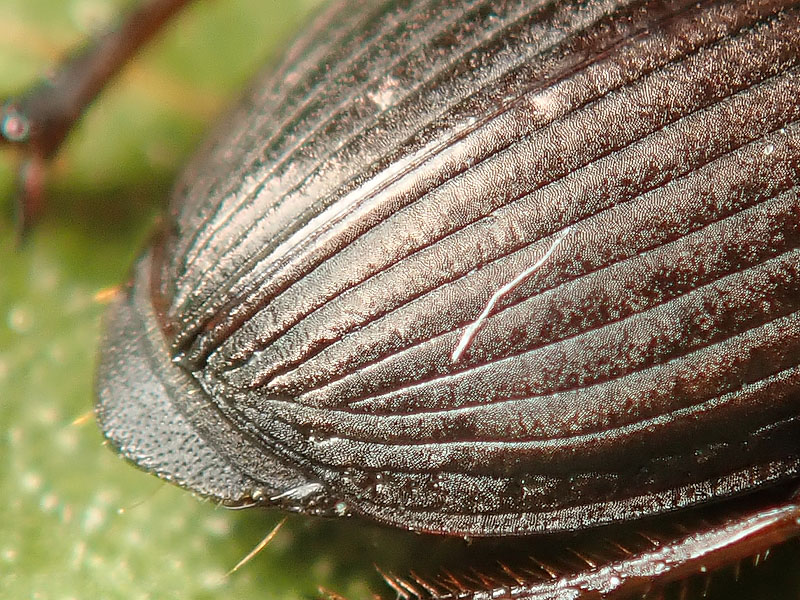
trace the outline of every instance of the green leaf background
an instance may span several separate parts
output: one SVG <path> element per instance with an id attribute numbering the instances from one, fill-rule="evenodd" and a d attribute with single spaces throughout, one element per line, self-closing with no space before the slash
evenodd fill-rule
<path id="1" fill-rule="evenodd" d="M 355 599 L 392 595 L 372 565 L 403 573 L 414 556 L 434 562 L 433 552 L 457 562 L 461 541 L 440 542 L 353 522 L 332 522 L 292 517 L 266 550 L 238 573 L 225 575 L 283 516 L 267 511 L 226 511 L 128 466 L 105 447 L 91 415 L 93 371 L 104 305 L 96 299 L 99 292 L 122 282 L 168 196 L 170 182 L 205 130 L 260 63 L 279 51 L 314 10 L 316 0 L 232 0 L 196 3 L 108 89 L 52 165 L 46 214 L 23 246 L 15 245 L 12 213 L 13 181 L 18 157 L 6 150 L 0 156 L 0 397 L 0 598 L 48 600 L 93 599 L 184 599 L 257 598 L 288 600 L 319 597 L 321 588 Z M 131 2 L 112 0 L 0 0 L 0 97 L 19 92 L 91 32 L 119 14 Z M 791 580 L 782 590 L 798 590 L 797 569 L 776 568 Z"/>
<path id="2" fill-rule="evenodd" d="M 267 511 L 226 511 L 132 468 L 106 448 L 92 418 L 94 366 L 104 305 L 95 299 L 98 293 L 122 282 L 167 198 L 171 180 L 207 127 L 237 93 L 257 66 L 282 48 L 315 8 L 315 0 L 197 2 L 106 90 L 51 167 L 46 213 L 23 246 L 15 245 L 12 202 L 17 158 L 10 150 L 0 153 L 0 426 L 0 598 L 60 599 L 231 598 L 317 598 L 320 586 L 351 598 L 365 598 L 385 588 L 372 565 L 388 545 L 381 531 L 374 528 L 292 518 L 262 555 L 231 577 L 224 576 L 283 516 Z M 131 2 L 100 0 L 2 0 L 0 26 L 0 97 L 18 93 L 91 32 L 117 16 Z"/>

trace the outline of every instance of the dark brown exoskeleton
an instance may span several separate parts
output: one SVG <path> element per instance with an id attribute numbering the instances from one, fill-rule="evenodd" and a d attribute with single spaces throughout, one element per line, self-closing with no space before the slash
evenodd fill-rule
<path id="1" fill-rule="evenodd" d="M 449 1 L 336 4 L 291 49 L 279 68 L 262 76 L 185 173 L 175 191 L 165 232 L 137 263 L 133 283 L 109 315 L 98 378 L 97 420 L 120 454 L 165 479 L 231 506 L 273 506 L 318 515 L 353 515 L 416 531 L 475 537 L 540 535 L 629 522 L 776 487 L 769 501 L 638 550 L 587 563 L 540 583 L 508 570 L 509 581 L 479 592 L 455 578 L 424 582 L 388 577 L 400 596 L 501 598 L 584 597 L 635 592 L 752 554 L 797 533 L 800 513 L 793 496 L 800 460 L 800 3 L 781 1 Z"/>

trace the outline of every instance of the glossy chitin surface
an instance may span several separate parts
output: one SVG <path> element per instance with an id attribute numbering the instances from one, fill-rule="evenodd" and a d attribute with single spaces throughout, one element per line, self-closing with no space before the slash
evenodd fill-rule
<path id="1" fill-rule="evenodd" d="M 98 383 L 100 423 L 115 448 L 147 470 L 230 504 L 271 504 L 322 514 L 358 514 L 399 526 L 444 533 L 498 535 L 581 528 L 685 507 L 798 475 L 800 458 L 800 7 L 791 2 L 592 1 L 584 2 L 418 2 L 334 4 L 290 50 L 284 63 L 255 82 L 251 93 L 217 132 L 177 187 L 165 233 L 136 266 L 133 286 L 111 314 Z"/>

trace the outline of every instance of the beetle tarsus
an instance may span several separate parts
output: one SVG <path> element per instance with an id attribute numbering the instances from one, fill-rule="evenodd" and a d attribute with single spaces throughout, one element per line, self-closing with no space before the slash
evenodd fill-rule
<path id="1" fill-rule="evenodd" d="M 23 162 L 18 172 L 17 191 L 15 201 L 16 219 L 16 237 L 18 244 L 23 243 L 31 229 L 41 215 L 44 203 L 44 192 L 47 172 L 46 163 L 41 157 L 34 155 Z"/>

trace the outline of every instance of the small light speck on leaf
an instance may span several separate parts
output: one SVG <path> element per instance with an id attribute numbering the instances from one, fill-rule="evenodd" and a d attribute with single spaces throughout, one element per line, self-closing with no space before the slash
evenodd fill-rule
<path id="1" fill-rule="evenodd" d="M 212 515 L 204 520 L 203 523 L 205 531 L 215 536 L 222 537 L 228 535 L 230 531 L 230 522 L 224 516 Z"/>
<path id="2" fill-rule="evenodd" d="M 9 328 L 13 331 L 19 334 L 24 334 L 28 332 L 32 329 L 34 322 L 33 313 L 26 307 L 20 306 L 18 305 L 11 308 L 7 315 L 7 323 Z"/>
<path id="3" fill-rule="evenodd" d="M 36 472 L 30 471 L 23 474 L 21 482 L 21 486 L 25 491 L 30 492 L 34 492 L 40 489 L 43 483 L 43 479 L 41 475 Z"/>
<path id="4" fill-rule="evenodd" d="M 213 569 L 205 570 L 201 579 L 201 583 L 203 587 L 209 590 L 217 589 L 226 585 L 225 573 L 221 570 Z"/>
<path id="5" fill-rule="evenodd" d="M 103 0 L 74 0 L 70 6 L 70 15 L 75 25 L 85 34 L 90 35 L 107 28 L 116 14 L 111 4 Z"/>
<path id="6" fill-rule="evenodd" d="M 105 511 L 97 506 L 90 506 L 85 511 L 83 523 L 83 529 L 85 533 L 90 534 L 96 531 L 105 523 L 106 517 Z"/>
<path id="7" fill-rule="evenodd" d="M 79 438 L 74 428 L 70 427 L 66 427 L 59 430 L 55 437 L 57 447 L 65 454 L 70 454 L 74 453 L 78 446 Z"/>
<path id="8" fill-rule="evenodd" d="M 62 343 L 56 341 L 48 345 L 47 351 L 50 358 L 55 365 L 60 365 L 64 363 L 69 354 Z"/>
<path id="9" fill-rule="evenodd" d="M 40 501 L 40 506 L 43 511 L 48 512 L 53 512 L 57 508 L 59 504 L 59 500 L 57 496 L 52 493 L 48 493 L 43 496 Z"/>
<path id="10" fill-rule="evenodd" d="M 18 556 L 18 551 L 13 548 L 7 548 L 2 550 L 2 553 L 0 553 L 4 562 L 9 563 L 13 563 L 17 560 Z"/>

